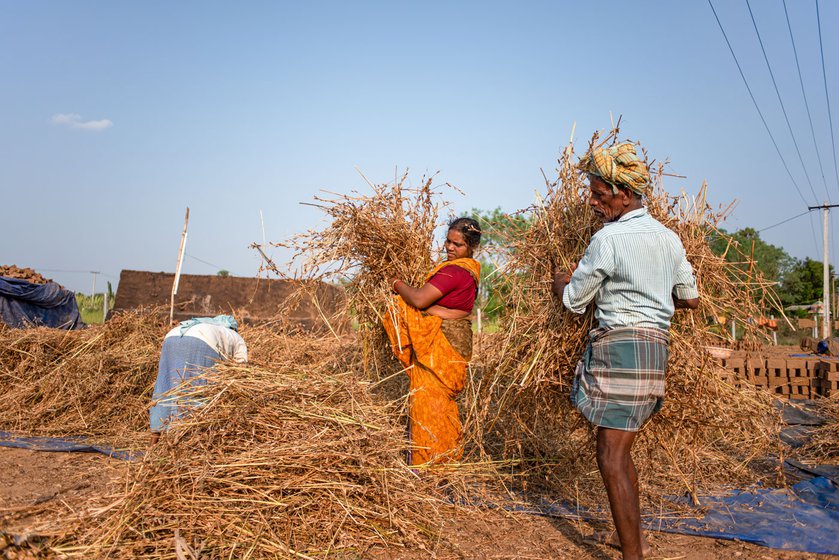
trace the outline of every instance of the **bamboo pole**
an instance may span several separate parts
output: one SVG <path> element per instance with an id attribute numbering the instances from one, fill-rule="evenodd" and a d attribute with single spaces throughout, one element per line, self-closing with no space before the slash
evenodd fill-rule
<path id="1" fill-rule="evenodd" d="M 175 296 L 177 293 L 183 258 L 185 250 L 185 246 L 187 235 L 187 230 L 189 215 L 189 209 L 187 206 L 185 216 L 185 220 L 180 245 L 176 269 L 170 300 L 170 311 L 169 320 L 170 324 L 173 323 L 174 303 Z"/>

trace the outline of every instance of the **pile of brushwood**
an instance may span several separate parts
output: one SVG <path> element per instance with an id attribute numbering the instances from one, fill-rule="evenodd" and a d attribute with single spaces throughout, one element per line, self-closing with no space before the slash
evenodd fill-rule
<path id="1" fill-rule="evenodd" d="M 374 546 L 426 545 L 441 523 L 439 508 L 443 503 L 433 490 L 431 480 L 417 475 L 403 463 L 404 432 L 393 420 L 395 414 L 388 404 L 374 398 L 367 383 L 350 365 L 356 355 L 348 341 L 300 336 L 283 341 L 276 335 L 270 356 L 257 356 L 249 365 L 222 365 L 206 377 L 207 385 L 185 387 L 179 397 L 205 403 L 182 421 L 176 423 L 130 472 L 127 481 L 112 503 L 92 513 L 71 538 L 53 548 L 57 553 L 132 558 L 191 557 L 307 558 L 330 554 L 363 556 Z"/>
<path id="2" fill-rule="evenodd" d="M 37 506 L 37 520 L 30 532 L 53 537 L 48 549 L 54 553 L 85 557 L 306 557 L 330 553 L 363 556 L 373 546 L 433 546 L 441 523 L 443 500 L 435 478 L 420 476 L 404 464 L 404 429 L 397 421 L 403 401 L 391 402 L 376 396 L 360 365 L 361 357 L 353 338 L 283 333 L 273 325 L 243 326 L 241 332 L 249 345 L 250 363 L 220 365 L 205 374 L 207 384 L 184 387 L 179 398 L 203 404 L 174 426 L 144 457 L 131 464 L 106 495 L 97 495 L 86 508 L 70 509 L 59 501 Z M 147 447 L 148 412 L 161 344 L 167 328 L 158 309 L 119 314 L 104 324 L 73 332 L 38 329 L 23 331 L 0 327 L 0 429 L 50 436 L 87 435 L 98 441 L 136 448 Z M 27 512 L 14 511 L 16 519 Z"/>
<path id="3" fill-rule="evenodd" d="M 163 336 L 167 332 L 161 315 L 146 311 L 121 313 L 104 325 L 80 330 L 67 331 L 47 328 L 13 329 L 0 324 L 0 430 L 47 436 L 88 436 L 101 441 L 129 443 L 137 432 L 148 429 L 148 412 Z"/>

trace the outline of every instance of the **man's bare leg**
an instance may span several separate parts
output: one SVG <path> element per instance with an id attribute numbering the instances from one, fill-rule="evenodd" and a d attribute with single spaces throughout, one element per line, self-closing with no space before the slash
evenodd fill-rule
<path id="1" fill-rule="evenodd" d="M 154 445 L 158 443 L 160 438 L 160 432 L 151 432 L 150 443 L 150 445 Z"/>
<path id="2" fill-rule="evenodd" d="M 631 483 L 635 491 L 636 497 L 639 497 L 639 488 L 637 472 L 636 468 L 630 454 L 629 457 L 629 463 L 630 467 L 629 474 Z M 652 549 L 647 540 L 644 532 L 640 525 L 640 502 L 639 505 L 639 527 L 642 550 L 643 557 L 649 556 L 652 552 Z"/>
<path id="3" fill-rule="evenodd" d="M 636 433 L 600 427 L 597 436 L 597 463 L 606 489 L 615 526 L 620 541 L 623 560 L 639 560 L 643 558 L 645 548 L 649 550 L 642 536 L 637 474 L 630 452 Z"/>

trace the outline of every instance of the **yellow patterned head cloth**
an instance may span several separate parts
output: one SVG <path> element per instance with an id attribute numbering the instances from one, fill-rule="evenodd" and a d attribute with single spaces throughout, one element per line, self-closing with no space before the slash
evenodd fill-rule
<path id="1" fill-rule="evenodd" d="M 596 175 L 612 186 L 613 192 L 617 193 L 618 186 L 627 188 L 640 195 L 644 194 L 650 185 L 650 175 L 646 165 L 638 156 L 634 144 L 627 142 L 606 148 L 597 148 L 585 154 L 577 167 L 582 171 Z"/>

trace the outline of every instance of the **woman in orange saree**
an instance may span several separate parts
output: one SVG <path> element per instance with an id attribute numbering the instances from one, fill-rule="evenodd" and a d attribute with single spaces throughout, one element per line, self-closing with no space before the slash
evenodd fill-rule
<path id="1" fill-rule="evenodd" d="M 462 427 L 455 399 L 464 387 L 472 346 L 471 314 L 480 278 L 480 265 L 472 256 L 480 241 L 481 232 L 478 223 L 470 218 L 459 218 L 450 223 L 445 244 L 447 259 L 429 272 L 422 287 L 415 288 L 397 279 L 390 279 L 390 285 L 397 294 L 384 319 L 384 324 L 395 355 L 405 367 L 410 380 L 409 429 L 411 449 L 408 462 L 412 465 L 458 461 L 462 455 Z"/>

